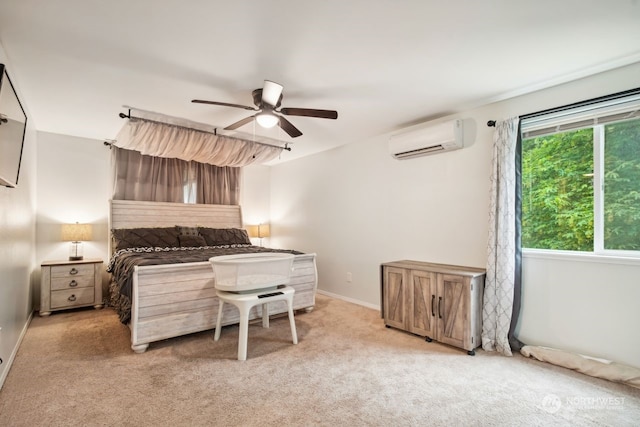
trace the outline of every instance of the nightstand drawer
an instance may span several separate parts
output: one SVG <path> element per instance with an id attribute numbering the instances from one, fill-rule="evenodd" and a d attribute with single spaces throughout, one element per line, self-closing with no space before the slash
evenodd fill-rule
<path id="1" fill-rule="evenodd" d="M 51 293 L 51 309 L 54 309 L 66 307 L 80 306 L 85 305 L 92 304 L 94 300 L 94 287 L 84 288 L 53 291 Z"/>
<path id="2" fill-rule="evenodd" d="M 51 266 L 51 278 L 71 278 L 79 276 L 87 276 L 85 275 L 94 276 L 94 264 L 80 264 L 76 265 L 69 265 Z"/>
<path id="3" fill-rule="evenodd" d="M 87 287 L 94 287 L 94 275 L 88 276 L 80 276 L 69 278 L 66 277 L 62 278 L 52 278 L 51 283 L 51 291 L 57 290 L 82 288 Z"/>

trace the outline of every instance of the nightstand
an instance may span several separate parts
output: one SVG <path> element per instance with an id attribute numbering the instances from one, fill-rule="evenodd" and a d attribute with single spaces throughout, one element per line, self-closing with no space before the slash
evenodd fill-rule
<path id="1" fill-rule="evenodd" d="M 41 264 L 41 295 L 40 316 L 50 315 L 52 311 L 93 305 L 97 309 L 102 307 L 102 267 L 103 261 L 99 259 L 85 259 L 78 261 L 46 261 Z"/>

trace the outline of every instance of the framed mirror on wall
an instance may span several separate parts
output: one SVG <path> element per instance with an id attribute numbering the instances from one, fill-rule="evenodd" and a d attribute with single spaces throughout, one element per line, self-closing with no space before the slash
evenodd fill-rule
<path id="1" fill-rule="evenodd" d="M 26 129 L 27 117 L 18 97 L 14 87 L 8 75 L 4 64 L 0 64 L 0 185 L 13 188 L 17 186 L 19 175 L 24 141 Z"/>

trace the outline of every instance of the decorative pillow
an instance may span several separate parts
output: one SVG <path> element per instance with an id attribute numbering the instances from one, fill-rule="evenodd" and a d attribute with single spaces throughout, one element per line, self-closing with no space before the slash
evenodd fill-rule
<path id="1" fill-rule="evenodd" d="M 209 246 L 229 245 L 240 244 L 251 244 L 247 231 L 243 229 L 233 228 L 216 229 L 214 228 L 199 227 L 200 236 L 201 234 Z"/>
<path id="2" fill-rule="evenodd" d="M 180 226 L 176 225 L 176 228 L 180 236 L 199 236 L 199 234 L 198 227 L 184 226 Z"/>
<path id="3" fill-rule="evenodd" d="M 116 250 L 141 247 L 174 247 L 178 246 L 178 231 L 173 227 L 167 227 L 165 228 L 143 228 L 121 229 L 116 229 L 112 230 L 112 234 L 115 240 Z"/>
<path id="4" fill-rule="evenodd" d="M 198 235 L 194 236 L 195 235 L 178 235 L 179 242 L 181 247 L 199 247 L 207 245 L 205 240 L 203 236 Z"/>

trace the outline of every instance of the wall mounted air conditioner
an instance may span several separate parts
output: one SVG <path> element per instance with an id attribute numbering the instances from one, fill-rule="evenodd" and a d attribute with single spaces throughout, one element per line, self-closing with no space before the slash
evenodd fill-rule
<path id="1" fill-rule="evenodd" d="M 464 147 L 463 132 L 463 120 L 454 120 L 432 125 L 424 125 L 397 133 L 390 136 L 389 143 L 389 150 L 391 155 L 397 159 L 405 159 L 448 151 L 459 149 Z"/>

